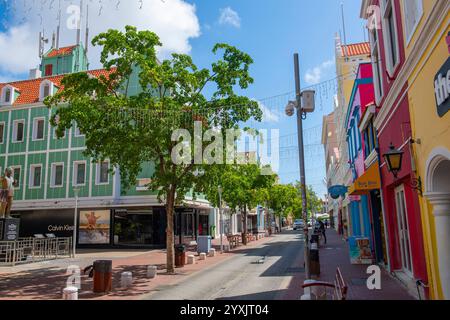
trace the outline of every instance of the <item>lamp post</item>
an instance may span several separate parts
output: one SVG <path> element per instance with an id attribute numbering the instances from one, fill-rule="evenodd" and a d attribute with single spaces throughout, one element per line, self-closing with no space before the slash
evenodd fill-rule
<path id="1" fill-rule="evenodd" d="M 76 235 L 77 229 L 77 225 L 78 207 L 78 196 L 80 189 L 81 188 L 74 188 L 73 191 L 74 191 L 75 199 L 74 221 L 73 236 L 73 244 L 72 242 L 73 248 L 73 256 L 75 259 L 76 249 L 76 245 L 77 239 Z"/>
<path id="2" fill-rule="evenodd" d="M 311 90 L 301 92 L 300 80 L 299 57 L 298 53 L 294 53 L 294 60 L 295 83 L 296 91 L 296 101 L 290 101 L 286 108 L 286 114 L 292 117 L 297 110 L 297 126 L 298 134 L 299 156 L 300 178 L 302 201 L 302 214 L 305 222 L 304 233 L 304 238 L 305 242 L 304 245 L 305 279 L 307 280 L 311 278 L 310 269 L 309 238 L 309 231 L 307 221 L 307 208 L 305 167 L 303 133 L 303 125 L 302 121 L 306 118 L 306 114 L 314 111 L 314 98 L 315 92 Z M 302 107 L 302 97 L 305 100 Z"/>
<path id="3" fill-rule="evenodd" d="M 223 253 L 223 237 L 224 229 L 223 220 L 222 201 L 222 192 L 223 190 L 221 186 L 218 187 L 219 201 L 219 206 L 220 224 L 220 241 L 221 253 Z"/>

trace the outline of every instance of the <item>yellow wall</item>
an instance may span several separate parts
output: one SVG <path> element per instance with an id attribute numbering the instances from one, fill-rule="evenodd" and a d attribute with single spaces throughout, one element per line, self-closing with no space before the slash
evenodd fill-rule
<path id="1" fill-rule="evenodd" d="M 409 87 L 408 91 L 412 130 L 414 139 L 420 139 L 420 144 L 413 145 L 417 169 L 417 174 L 421 177 L 425 192 L 426 164 L 432 150 L 438 147 L 444 147 L 450 150 L 450 111 L 442 118 L 438 117 L 434 87 L 434 77 L 450 55 L 445 38 L 449 31 L 450 12 L 448 13 L 444 22 L 432 39 L 426 46 L 426 50 L 408 79 Z M 428 273 L 431 299 L 443 299 L 439 278 L 435 226 L 432 211 L 432 207 L 426 199 L 419 197 L 421 204 L 421 209 Z M 414 45 L 418 38 L 437 0 L 424 0 L 423 5 L 424 13 L 416 31 L 406 49 L 407 58 L 413 53 Z M 423 45 L 415 49 L 422 50 Z"/>

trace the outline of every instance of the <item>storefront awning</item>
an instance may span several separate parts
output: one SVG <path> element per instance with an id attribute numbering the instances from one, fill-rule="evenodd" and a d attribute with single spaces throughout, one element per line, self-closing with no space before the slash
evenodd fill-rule
<path id="1" fill-rule="evenodd" d="M 349 188 L 349 195 L 363 195 L 368 194 L 370 191 L 382 188 L 381 187 L 381 181 L 379 171 L 379 164 L 377 160 L 376 162 L 371 165 L 367 171 L 354 182 Z"/>

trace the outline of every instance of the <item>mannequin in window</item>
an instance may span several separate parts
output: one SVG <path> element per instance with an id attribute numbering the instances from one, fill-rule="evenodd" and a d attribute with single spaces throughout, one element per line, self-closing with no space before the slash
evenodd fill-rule
<path id="1" fill-rule="evenodd" d="M 10 218 L 10 213 L 13 201 L 14 193 L 14 187 L 17 186 L 13 176 L 13 172 L 12 168 L 7 168 L 3 177 L 0 178 L 1 182 L 0 199 L 0 218 Z"/>

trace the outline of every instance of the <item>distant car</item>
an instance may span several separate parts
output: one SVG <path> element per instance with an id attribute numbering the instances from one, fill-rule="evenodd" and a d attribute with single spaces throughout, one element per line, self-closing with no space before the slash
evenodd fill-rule
<path id="1" fill-rule="evenodd" d="M 300 219 L 296 219 L 298 220 L 295 220 L 293 226 L 293 230 L 302 230 L 304 227 L 304 221 Z"/>

